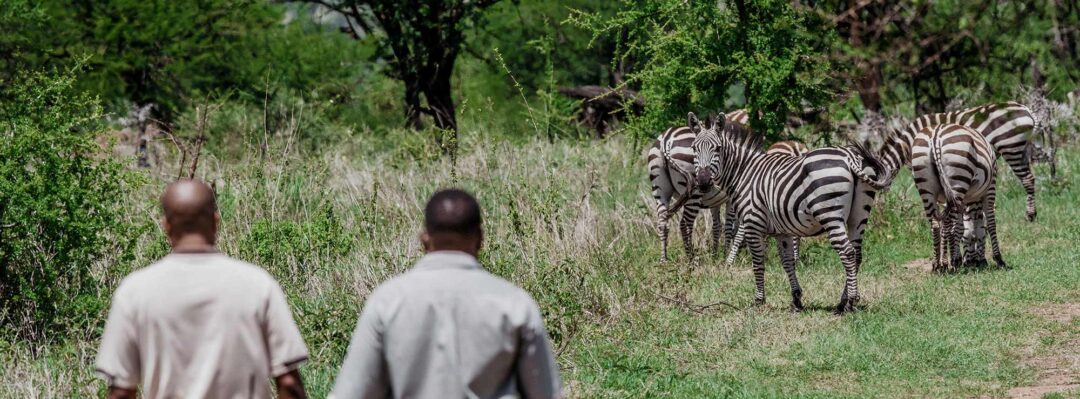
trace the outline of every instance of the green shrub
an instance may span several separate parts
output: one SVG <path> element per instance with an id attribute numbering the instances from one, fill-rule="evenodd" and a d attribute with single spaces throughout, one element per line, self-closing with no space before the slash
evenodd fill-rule
<path id="1" fill-rule="evenodd" d="M 89 273 L 91 262 L 124 243 L 111 242 L 108 234 L 122 228 L 117 198 L 135 181 L 117 161 L 108 159 L 95 141 L 102 112 L 95 98 L 70 90 L 75 82 L 71 73 L 57 75 L 37 74 L 24 75 L 16 84 L 4 89 L 0 97 L 11 100 L 0 104 L 0 249 L 0 327 L 27 338 L 41 338 L 44 332 L 55 327 L 69 327 L 94 320 L 105 304 L 98 295 L 98 281 Z"/>

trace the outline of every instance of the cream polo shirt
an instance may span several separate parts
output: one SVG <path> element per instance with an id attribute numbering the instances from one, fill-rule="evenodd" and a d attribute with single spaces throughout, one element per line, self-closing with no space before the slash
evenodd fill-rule
<path id="1" fill-rule="evenodd" d="M 308 352 L 279 285 L 265 270 L 218 253 L 205 254 L 170 254 L 156 263 L 133 273 L 125 278 L 115 292 L 96 361 L 97 372 L 112 386 L 132 389 L 141 384 L 145 398 L 263 398 L 271 396 L 270 377 L 284 374 L 296 368 L 308 358 Z"/>
<path id="2" fill-rule="evenodd" d="M 554 358 L 537 304 L 525 291 L 485 271 L 472 256 L 459 252 L 435 252 L 424 257 L 409 271 L 384 283 L 369 297 L 361 314 L 345 359 L 330 397 L 338 399 L 367 398 L 554 398 L 560 395 L 559 370 Z"/>

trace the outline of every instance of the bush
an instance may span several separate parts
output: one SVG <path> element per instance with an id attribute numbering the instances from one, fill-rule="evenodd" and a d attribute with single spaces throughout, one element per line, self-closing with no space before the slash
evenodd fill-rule
<path id="1" fill-rule="evenodd" d="M 24 76 L 13 85 L 4 89 L 0 97 L 11 100 L 0 104 L 0 215 L 0 327 L 30 339 L 41 338 L 45 330 L 94 320 L 104 305 L 98 295 L 97 281 L 89 272 L 91 263 L 116 245 L 107 234 L 120 228 L 118 198 L 132 180 L 118 162 L 105 158 L 103 150 L 94 142 L 100 128 L 101 110 L 96 99 L 86 95 L 72 93 L 73 77 L 71 72 L 57 75 L 33 74 Z"/>
<path id="2" fill-rule="evenodd" d="M 592 30 L 597 40 L 613 35 L 623 35 L 626 39 L 619 42 L 618 59 L 629 58 L 637 61 L 637 67 L 627 80 L 640 86 L 647 103 L 645 114 L 636 123 L 633 130 L 640 139 L 653 139 L 658 131 L 676 124 L 684 124 L 687 111 L 710 112 L 744 106 L 751 111 L 751 124 L 755 129 L 775 135 L 782 131 L 787 113 L 808 106 L 822 106 L 831 99 L 830 87 L 834 82 L 828 55 L 835 43 L 835 34 L 828 23 L 811 11 L 781 0 L 741 0 L 730 3 L 702 2 L 684 2 L 677 0 L 649 0 L 645 1 L 624 1 L 625 8 L 609 19 L 597 13 L 576 12 L 569 22 Z M 741 95 L 746 102 L 730 103 Z"/>

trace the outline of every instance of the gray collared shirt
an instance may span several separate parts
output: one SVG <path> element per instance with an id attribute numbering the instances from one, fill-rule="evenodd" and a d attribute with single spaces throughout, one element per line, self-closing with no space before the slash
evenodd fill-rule
<path id="1" fill-rule="evenodd" d="M 413 269 L 382 284 L 369 297 L 361 314 L 330 398 L 554 398 L 560 395 L 559 373 L 544 327 L 538 306 L 527 292 L 483 269 L 475 258 L 465 253 L 445 251 L 431 253 L 422 258 Z"/>

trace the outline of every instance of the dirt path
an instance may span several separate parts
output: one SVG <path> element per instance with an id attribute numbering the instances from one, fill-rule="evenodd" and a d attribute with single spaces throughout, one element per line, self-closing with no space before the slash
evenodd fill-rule
<path id="1" fill-rule="evenodd" d="M 1057 304 L 1043 304 L 1031 310 L 1033 314 L 1055 322 L 1065 324 L 1068 339 L 1046 350 L 1038 351 L 1034 348 L 1029 349 L 1023 361 L 1029 367 L 1036 371 L 1036 381 L 1033 385 L 1013 388 L 1008 391 L 1008 397 L 1016 399 L 1041 398 L 1046 394 L 1067 392 L 1080 393 L 1080 335 L 1073 322 L 1080 316 L 1080 303 L 1071 303 Z"/>

